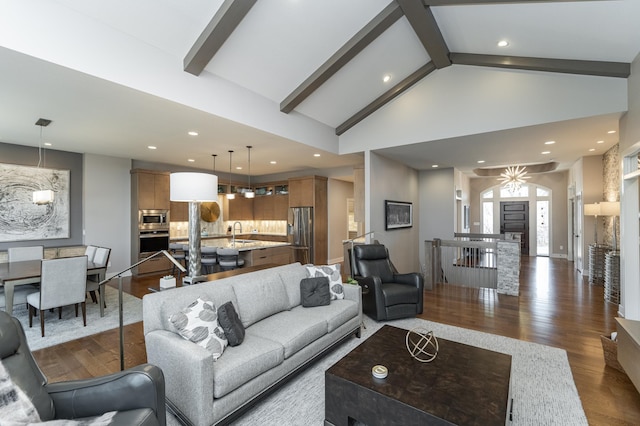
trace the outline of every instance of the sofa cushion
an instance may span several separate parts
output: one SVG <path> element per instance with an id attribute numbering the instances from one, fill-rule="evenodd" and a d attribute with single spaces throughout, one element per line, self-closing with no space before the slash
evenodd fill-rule
<path id="1" fill-rule="evenodd" d="M 284 347 L 284 358 L 286 359 L 315 340 L 327 334 L 327 323 L 324 317 L 318 316 L 307 316 L 308 309 L 298 306 L 295 314 L 291 311 L 284 311 L 264 319 L 246 330 L 247 334 L 258 336 L 271 340 L 278 343 Z"/>
<path id="2" fill-rule="evenodd" d="M 245 335 L 245 330 L 232 303 L 228 302 L 218 307 L 218 320 L 220 325 L 224 331 L 230 346 L 236 346 L 242 343 Z"/>
<path id="3" fill-rule="evenodd" d="M 242 345 L 226 348 L 224 355 L 213 365 L 214 389 L 214 398 L 220 398 L 261 374 L 281 364 L 284 359 L 284 349 L 282 345 L 274 341 L 247 333 Z"/>
<path id="4" fill-rule="evenodd" d="M 282 311 L 289 309 L 289 300 L 283 283 L 278 273 L 265 273 L 264 278 L 258 279 L 252 279 L 235 283 L 233 287 L 238 304 L 238 312 L 243 325 L 246 328 L 259 321 L 267 317 Z"/>
<path id="5" fill-rule="evenodd" d="M 182 337 L 203 347 L 213 354 L 214 360 L 218 359 L 222 354 L 228 343 L 223 330 L 219 325 L 216 307 L 212 301 L 199 297 L 188 306 L 180 311 L 171 315 L 170 320 Z"/>
<path id="6" fill-rule="evenodd" d="M 315 318 L 318 320 L 324 320 L 327 324 L 327 331 L 329 334 L 352 318 L 357 317 L 359 308 L 358 304 L 352 300 L 343 299 L 331 301 L 330 305 L 314 307 L 313 309 L 310 309 L 299 306 L 290 311 L 293 316 L 303 316 L 309 319 Z"/>
<path id="7" fill-rule="evenodd" d="M 310 278 L 303 278 L 300 282 L 301 303 L 303 307 L 311 307 L 322 306 L 330 304 L 331 298 L 329 287 L 329 281 L 328 277 L 314 277 Z"/>
<path id="8" fill-rule="evenodd" d="M 290 309 L 301 304 L 301 297 L 299 284 L 302 279 L 308 277 L 307 269 L 299 263 L 295 263 L 278 267 L 278 271 L 286 290 L 289 300 L 289 309 Z"/>
<path id="9" fill-rule="evenodd" d="M 306 265 L 309 277 L 329 277 L 329 284 L 331 295 L 331 300 L 344 299 L 344 292 L 340 270 L 340 264 L 335 264 L 333 265 Z"/>

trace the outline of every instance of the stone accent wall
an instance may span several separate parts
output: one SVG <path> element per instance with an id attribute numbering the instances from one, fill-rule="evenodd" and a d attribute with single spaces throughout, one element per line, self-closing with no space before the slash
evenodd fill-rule
<path id="1" fill-rule="evenodd" d="M 497 293 L 515 296 L 519 296 L 519 282 L 520 260 L 520 242 L 504 241 L 497 241 Z"/>
<path id="2" fill-rule="evenodd" d="M 603 201 L 613 202 L 620 201 L 620 190 L 622 178 L 621 162 L 619 155 L 619 144 L 617 144 L 603 154 Z M 604 245 L 613 246 L 613 217 L 602 217 L 603 225 L 603 238 L 601 241 Z M 619 216 L 616 220 L 616 237 L 619 247 L 620 235 Z"/>

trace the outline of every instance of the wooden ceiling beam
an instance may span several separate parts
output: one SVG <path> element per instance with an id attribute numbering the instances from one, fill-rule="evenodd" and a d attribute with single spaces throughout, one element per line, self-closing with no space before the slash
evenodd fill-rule
<path id="1" fill-rule="evenodd" d="M 217 12 L 201 34 L 183 60 L 184 71 L 197 76 L 201 73 L 211 60 L 216 53 L 239 24 L 256 2 L 256 0 L 225 0 Z"/>
<path id="2" fill-rule="evenodd" d="M 336 135 L 340 135 L 348 130 L 402 93 L 407 90 L 416 83 L 437 69 L 436 68 L 435 64 L 431 61 L 411 74 L 400 82 L 347 120 L 336 128 Z"/>
<path id="3" fill-rule="evenodd" d="M 528 70 L 598 76 L 625 78 L 629 78 L 631 66 L 628 63 L 595 61 L 540 58 L 511 56 L 491 55 L 460 53 L 450 53 L 452 64 Z"/>
<path id="4" fill-rule="evenodd" d="M 396 0 L 420 41 L 429 55 L 435 66 L 439 69 L 449 66 L 451 62 L 448 55 L 449 51 L 441 32 L 430 8 L 424 6 L 421 0 Z"/>
<path id="5" fill-rule="evenodd" d="M 402 9 L 393 1 L 357 33 L 301 84 L 289 95 L 281 102 L 280 107 L 281 112 L 289 113 L 336 73 L 345 65 L 392 25 L 402 17 Z"/>

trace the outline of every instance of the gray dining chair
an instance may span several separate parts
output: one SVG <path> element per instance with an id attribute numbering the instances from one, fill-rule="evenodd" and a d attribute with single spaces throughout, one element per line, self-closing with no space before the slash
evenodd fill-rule
<path id="1" fill-rule="evenodd" d="M 239 257 L 239 252 L 237 249 L 229 248 L 218 248 L 217 252 L 218 264 L 221 270 L 223 271 L 236 269 L 244 266 L 244 260 Z"/>
<path id="2" fill-rule="evenodd" d="M 27 301 L 29 308 L 29 327 L 32 327 L 32 321 L 36 308 L 39 312 L 42 338 L 45 334 L 44 327 L 44 320 L 45 312 L 49 309 L 58 308 L 58 318 L 62 318 L 62 306 L 75 305 L 76 317 L 78 316 L 78 303 L 82 307 L 83 325 L 86 326 L 86 301 L 87 257 L 83 255 L 75 257 L 42 260 L 41 269 L 41 280 L 40 291 L 27 295 Z"/>
<path id="3" fill-rule="evenodd" d="M 85 251 L 85 255 L 87 256 L 88 260 L 89 261 L 93 261 L 95 254 L 97 250 L 97 247 L 92 245 L 87 245 Z"/>
<path id="4" fill-rule="evenodd" d="M 102 247 L 97 247 L 93 259 L 93 263 L 97 266 L 104 267 L 100 273 L 89 275 L 86 280 L 86 290 L 90 295 L 94 303 L 99 303 L 100 307 L 100 316 L 104 317 L 104 309 L 106 306 L 104 284 L 100 285 L 100 284 L 105 278 L 107 268 L 110 256 L 111 249 Z M 95 296 L 97 292 L 99 297 Z"/>
<path id="5" fill-rule="evenodd" d="M 184 249 L 183 244 L 177 243 L 169 243 L 169 252 L 175 260 L 187 267 L 186 260 L 186 253 Z M 177 268 L 174 264 L 172 270 L 172 275 L 174 274 Z M 180 276 L 181 272 L 178 269 L 178 275 Z"/>
<path id="6" fill-rule="evenodd" d="M 12 247 L 8 248 L 8 261 L 11 262 L 31 260 L 39 260 L 44 258 L 44 246 L 27 246 L 25 247 Z"/>
<path id="7" fill-rule="evenodd" d="M 13 305 L 15 311 L 15 306 L 20 304 L 27 303 L 27 296 L 38 291 L 38 287 L 31 285 L 20 285 L 14 287 Z M 0 310 L 6 310 L 6 300 L 4 290 L 0 289 Z"/>

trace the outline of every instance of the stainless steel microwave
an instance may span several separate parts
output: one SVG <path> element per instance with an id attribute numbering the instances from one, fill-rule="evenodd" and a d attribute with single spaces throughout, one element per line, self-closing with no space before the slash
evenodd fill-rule
<path id="1" fill-rule="evenodd" d="M 138 223 L 139 221 L 139 229 L 146 230 L 169 229 L 169 210 L 139 210 Z"/>

